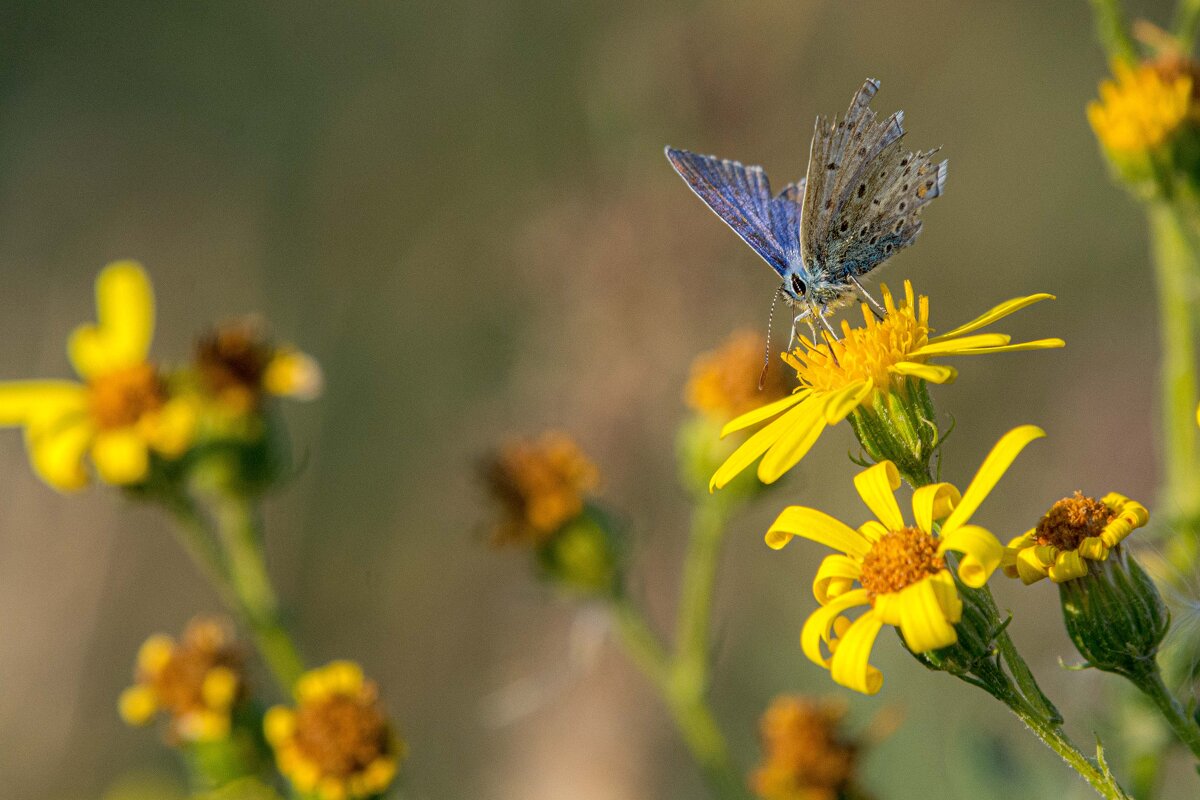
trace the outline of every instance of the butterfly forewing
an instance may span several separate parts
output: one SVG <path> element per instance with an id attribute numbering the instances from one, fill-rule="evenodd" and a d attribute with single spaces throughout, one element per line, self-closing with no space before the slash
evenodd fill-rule
<path id="1" fill-rule="evenodd" d="M 789 273 L 788 249 L 798 249 L 798 220 L 789 220 L 781 208 L 776 208 L 767 177 L 760 166 L 745 166 L 738 162 L 693 153 L 667 147 L 666 153 L 673 166 L 698 196 L 782 277 Z M 797 230 L 794 234 L 787 231 L 787 225 L 776 225 L 793 222 Z"/>

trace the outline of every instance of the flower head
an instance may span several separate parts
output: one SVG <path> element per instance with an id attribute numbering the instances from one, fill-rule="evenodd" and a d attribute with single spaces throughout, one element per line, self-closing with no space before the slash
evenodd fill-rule
<path id="1" fill-rule="evenodd" d="M 874 694 L 882 687 L 882 674 L 867 662 L 874 642 L 883 625 L 895 625 L 914 654 L 951 646 L 959 640 L 954 626 L 962 616 L 962 603 L 945 555 L 951 551 L 959 553 L 958 577 L 967 587 L 981 588 L 1000 564 L 1005 549 L 990 532 L 968 521 L 1023 448 L 1045 433 L 1033 426 L 1022 426 L 1004 435 L 990 453 L 964 493 L 946 482 L 916 488 L 912 501 L 914 524 L 906 523 L 894 496 L 901 480 L 892 462 L 882 462 L 856 475 L 855 485 L 864 502 L 877 518 L 854 529 L 816 509 L 794 506 L 784 510 L 766 534 L 767 543 L 776 550 L 798 535 L 842 551 L 823 559 L 812 588 L 821 607 L 805 623 L 802 634 L 803 651 L 814 662 L 831 670 L 833 681 L 863 693 Z M 870 609 L 852 621 L 843 614 L 854 607 Z"/>
<path id="2" fill-rule="evenodd" d="M 97 323 L 81 325 L 67 342 L 70 359 L 82 382 L 55 380 L 0 382 L 0 425 L 23 426 L 32 466 L 43 480 L 63 492 L 83 487 L 89 479 L 83 462 L 87 455 L 102 481 L 119 485 L 137 484 L 147 477 L 153 454 L 169 459 L 181 455 L 191 443 L 195 426 L 195 411 L 189 401 L 173 395 L 157 367 L 147 359 L 154 328 L 154 300 L 150 283 L 140 266 L 132 262 L 114 262 L 101 271 L 96 281 Z"/>
<path id="3" fill-rule="evenodd" d="M 232 414 L 243 414 L 256 410 L 266 395 L 313 399 L 321 393 L 323 378 L 319 365 L 310 357 L 289 346 L 278 346 L 269 341 L 258 318 L 248 317 L 222 324 L 200 339 L 196 346 L 194 364 L 204 389 L 218 405 Z"/>
<path id="4" fill-rule="evenodd" d="M 846 713 L 844 704 L 786 695 L 774 699 L 759 723 L 765 761 L 752 777 L 753 791 L 764 800 L 841 800 L 853 790 L 860 748 L 859 743 L 847 737 L 843 730 Z"/>
<path id="5" fill-rule="evenodd" d="M 900 420 L 923 452 L 930 449 L 929 438 L 937 439 L 934 421 L 926 418 L 926 404 L 913 394 L 924 391 L 924 383 L 950 383 L 958 374 L 953 367 L 929 362 L 940 356 L 981 354 L 1063 347 L 1065 342 L 1056 338 L 1013 344 L 1007 334 L 974 332 L 1025 307 L 1054 296 L 1037 294 L 1006 301 L 971 321 L 942 335 L 930 336 L 928 297 L 915 297 L 911 284 L 906 280 L 904 301 L 897 303 L 885 286 L 883 290 L 887 314 L 879 322 L 864 303 L 864 325 L 855 329 L 843 320 L 841 339 L 817 345 L 803 338 L 800 346 L 783 357 L 799 376 L 800 386 L 792 395 L 737 417 L 723 428 L 722 436 L 770 420 L 731 455 L 710 480 L 710 488 L 721 488 L 761 456 L 757 474 L 764 483 L 774 482 L 804 457 L 826 427 L 856 415 L 856 430 L 869 423 L 873 407 L 888 398 L 898 398 L 906 413 L 888 413 L 891 428 Z M 873 442 L 862 436 L 865 448 Z"/>
<path id="6" fill-rule="evenodd" d="M 784 398 L 789 392 L 784 373 L 779 370 L 769 370 L 763 375 L 761 370 L 763 354 L 767 344 L 764 336 L 754 331 L 742 330 L 734 333 L 717 349 L 701 354 L 692 362 L 691 373 L 685 391 L 685 400 L 690 408 L 721 423 L 759 407 L 765 402 L 772 402 Z M 760 374 L 763 378 L 762 388 L 758 389 Z"/>
<path id="7" fill-rule="evenodd" d="M 502 514 L 493 531 L 492 540 L 498 544 L 516 543 L 535 546 L 545 543 L 568 522 L 583 514 L 586 496 L 599 482 L 599 471 L 571 438 L 561 432 L 548 432 L 536 439 L 514 439 L 506 444 L 484 464 L 483 471 L 487 486 Z"/>
<path id="8" fill-rule="evenodd" d="M 1100 99 L 1088 104 L 1087 113 L 1090 124 L 1104 147 L 1114 153 L 1143 153 L 1159 147 L 1168 141 L 1193 115 L 1193 75 L 1191 69 L 1180 69 L 1178 58 L 1162 63 L 1145 63 L 1133 66 L 1118 61 L 1113 64 L 1114 79 L 1102 81 L 1099 87 Z"/>
<path id="9" fill-rule="evenodd" d="M 134 685 L 123 692 L 119 701 L 119 711 L 127 723 L 134 725 L 147 725 L 159 712 L 167 715 L 170 721 L 168 735 L 173 742 L 201 742 L 222 739 L 229 736 L 232 710 L 245 693 L 243 654 L 235 642 L 227 625 L 216 619 L 198 618 L 190 622 L 179 642 L 166 635 L 155 635 L 145 641 L 138 653 Z"/>
<path id="10" fill-rule="evenodd" d="M 1074 496 L 1057 501 L 1032 530 L 1012 540 L 1006 549 L 1003 565 L 1005 574 L 1029 584 L 1048 577 L 1057 584 L 1083 577 L 1088 573 L 1086 560 L 1105 561 L 1113 549 L 1134 530 L 1147 524 L 1149 517 L 1147 509 L 1140 504 L 1114 492 L 1098 500 L 1076 492 Z"/>
<path id="11" fill-rule="evenodd" d="M 336 661 L 302 675 L 295 688 L 296 708 L 275 707 L 269 710 L 264 720 L 265 737 L 274 749 L 279 770 L 298 792 L 324 800 L 350 800 L 381 794 L 392 783 L 404 753 L 404 743 L 397 737 L 380 701 L 376 684 L 365 678 L 359 665 L 348 661 Z"/>

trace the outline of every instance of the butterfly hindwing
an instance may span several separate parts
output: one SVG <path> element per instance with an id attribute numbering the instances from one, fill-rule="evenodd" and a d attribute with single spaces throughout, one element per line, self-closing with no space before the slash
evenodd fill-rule
<path id="1" fill-rule="evenodd" d="M 693 153 L 667 147 L 666 154 L 673 166 L 698 196 L 782 277 L 789 273 L 789 250 L 798 250 L 799 224 L 786 206 L 794 203 L 783 196 L 772 199 L 769 182 L 761 166 L 745 166 L 738 162 Z M 796 232 L 791 234 L 788 227 L 794 224 Z"/>

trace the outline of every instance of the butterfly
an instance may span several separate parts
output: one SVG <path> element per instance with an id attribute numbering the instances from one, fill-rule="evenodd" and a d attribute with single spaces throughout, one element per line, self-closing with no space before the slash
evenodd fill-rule
<path id="1" fill-rule="evenodd" d="M 816 118 L 806 178 L 788 185 L 774 197 L 763 168 L 667 147 L 665 155 L 694 192 L 779 274 L 783 281 L 780 291 L 800 311 L 794 321 L 819 319 L 833 335 L 825 315 L 858 292 L 882 315 L 880 305 L 869 296 L 858 280 L 899 250 L 913 243 L 922 228 L 919 216 L 925 205 L 943 192 L 948 162 L 932 163 L 936 151 L 910 153 L 901 148 L 903 112 L 897 111 L 881 123 L 869 106 L 881 83 L 869 78 L 854 96 L 843 120 Z"/>

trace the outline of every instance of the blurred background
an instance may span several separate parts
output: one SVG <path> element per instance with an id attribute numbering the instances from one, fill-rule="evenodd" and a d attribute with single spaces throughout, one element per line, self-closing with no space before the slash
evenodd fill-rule
<path id="1" fill-rule="evenodd" d="M 1060 298 L 1005 321 L 1000 329 L 1021 338 L 1063 336 L 1067 349 L 961 362 L 962 379 L 934 395 L 945 421 L 957 421 L 942 469 L 946 480 L 966 481 L 997 436 L 1017 423 L 1038 422 L 1050 436 L 1027 451 L 977 517 L 1004 539 L 1023 531 L 1055 500 L 1077 489 L 1154 500 L 1155 316 L 1141 215 L 1108 179 L 1082 110 L 1106 70 L 1084 2 L 938 0 L 931 2 L 538 0 L 340 3 L 79 3 L 7 1 L 0 8 L 0 378 L 68 376 L 64 336 L 92 313 L 92 279 L 109 259 L 135 257 L 147 265 L 159 296 L 158 359 L 182 358 L 209 322 L 257 310 L 325 366 L 328 388 L 321 401 L 288 409 L 305 473 L 269 503 L 270 564 L 309 661 L 354 657 L 378 680 L 412 750 L 405 767 L 408 797 L 609 800 L 704 797 L 704 790 L 657 697 L 605 637 L 602 623 L 537 586 L 522 555 L 486 546 L 476 459 L 507 434 L 555 426 L 574 433 L 603 468 L 606 502 L 625 511 L 636 533 L 633 583 L 658 623 L 671 621 L 688 506 L 674 476 L 673 440 L 690 360 L 738 327 L 764 328 L 776 277 L 689 192 L 661 155 L 664 143 L 765 165 L 778 186 L 803 174 L 814 115 L 840 113 L 867 75 L 883 80 L 876 111 L 905 110 L 910 148 L 942 145 L 951 165 L 947 194 L 926 212 L 923 238 L 879 275 L 894 286 L 908 276 L 931 298 L 935 326 L 947 329 L 1012 296 L 1047 290 Z M 221 606 L 172 539 L 165 517 L 100 488 L 63 498 L 31 476 L 18 432 L 0 434 L 0 772 L 9 798 L 96 799 L 124 781 L 172 782 L 175 760 L 150 731 L 125 728 L 114 709 L 142 639 Z M 780 489 L 731 530 L 719 586 L 714 702 L 741 765 L 757 759 L 757 716 L 782 690 L 842 694 L 797 646 L 819 547 L 768 551 L 761 534 L 782 503 L 802 501 L 854 520 L 864 513 L 851 489 L 850 432 L 844 425 L 826 436 Z M 950 677 L 925 672 L 886 635 L 875 652 L 888 683 L 877 698 L 849 698 L 861 726 L 883 709 L 904 714 L 904 727 L 870 756 L 866 782 L 882 800 L 933 797 L 1088 797 L 1088 790 L 996 703 Z M 1083 744 L 1108 728 L 1099 699 L 1118 679 L 1058 668 L 1072 657 L 1050 584 L 1024 589 L 999 581 L 998 598 L 1018 614 L 1012 631 Z M 1167 3 L 1130 3 L 1132 15 L 1166 21 Z M 536 701 L 513 712 L 513 687 L 532 687 Z"/>

